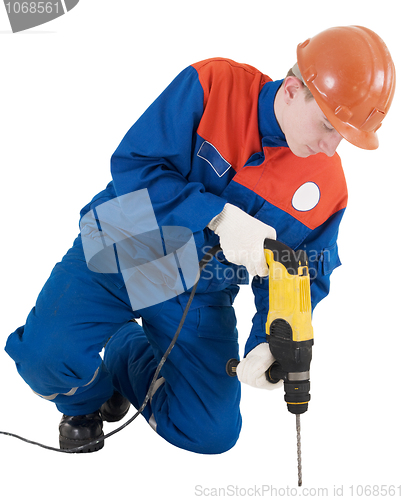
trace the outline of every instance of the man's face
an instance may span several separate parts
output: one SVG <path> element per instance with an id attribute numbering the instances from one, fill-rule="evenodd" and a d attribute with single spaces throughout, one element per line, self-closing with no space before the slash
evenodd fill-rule
<path id="1" fill-rule="evenodd" d="M 281 127 L 285 135 L 289 147 L 294 154 L 299 157 L 307 157 L 319 153 L 324 153 L 328 156 L 333 156 L 343 137 L 334 129 L 325 116 L 316 102 L 314 98 L 307 99 L 303 85 L 299 82 L 301 84 L 293 89 L 286 89 L 285 100 L 286 104 L 283 109 L 282 119 L 282 123 Z"/>

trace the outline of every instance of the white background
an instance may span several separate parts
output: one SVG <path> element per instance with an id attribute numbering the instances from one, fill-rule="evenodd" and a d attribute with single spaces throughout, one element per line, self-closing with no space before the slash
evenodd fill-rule
<path id="1" fill-rule="evenodd" d="M 402 19 L 397 0 L 324 2 L 320 1 L 225 0 L 183 1 L 83 0 L 65 16 L 26 32 L 12 35 L 5 10 L 0 5 L 1 101 L 0 107 L 1 223 L 1 345 L 25 319 L 54 264 L 63 256 L 78 232 L 78 211 L 109 182 L 109 158 L 129 127 L 166 86 L 185 66 L 204 58 L 222 56 L 253 65 L 274 79 L 282 78 L 295 61 L 296 45 L 326 28 L 338 25 L 360 24 L 373 29 L 386 41 L 395 61 L 399 78 L 392 109 L 379 132 L 380 148 L 372 152 L 359 150 L 344 142 L 339 149 L 347 177 L 350 199 L 338 241 L 343 265 L 332 276 L 331 295 L 319 305 L 314 315 L 315 341 L 312 366 L 312 400 L 308 412 L 302 416 L 303 487 L 328 489 L 328 497 L 339 487 L 347 498 L 355 485 L 400 485 L 403 475 L 402 375 L 403 357 L 403 291 L 402 126 L 403 92 Z M 282 391 L 268 392 L 242 387 L 243 431 L 234 449 L 219 456 L 203 456 L 177 449 L 160 439 L 141 418 L 107 442 L 102 452 L 70 456 L 40 449 L 0 435 L 1 478 L 0 491 L 15 499 L 38 493 L 44 498 L 156 498 L 171 495 L 181 499 L 195 498 L 197 484 L 213 495 L 213 488 L 229 488 L 226 492 L 247 496 L 253 487 L 271 486 L 278 489 L 278 496 L 286 496 L 286 488 L 297 488 L 296 451 L 294 417 L 286 411 Z M 0 350 L 0 428 L 57 447 L 59 414 L 53 404 L 36 397 L 18 375 L 11 359 Z M 254 308 L 249 287 L 244 287 L 236 302 L 242 347 L 247 337 Z"/>

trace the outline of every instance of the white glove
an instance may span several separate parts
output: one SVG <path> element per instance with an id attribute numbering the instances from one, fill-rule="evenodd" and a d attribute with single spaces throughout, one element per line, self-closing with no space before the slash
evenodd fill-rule
<path id="1" fill-rule="evenodd" d="M 283 384 L 283 379 L 274 384 L 267 380 L 265 373 L 268 369 L 275 361 L 275 359 L 271 352 L 268 343 L 261 343 L 249 352 L 245 358 L 241 360 L 236 369 L 237 376 L 240 381 L 253 387 L 271 390 L 281 387 Z"/>
<path id="2" fill-rule="evenodd" d="M 263 277 L 268 275 L 268 268 L 264 254 L 264 240 L 267 238 L 272 239 L 276 239 L 276 233 L 275 229 L 254 218 L 235 206 L 227 203 L 222 212 L 212 219 L 208 225 L 219 237 L 221 247 L 225 257 L 228 261 L 238 265 L 244 265 L 252 276 L 258 275 Z"/>

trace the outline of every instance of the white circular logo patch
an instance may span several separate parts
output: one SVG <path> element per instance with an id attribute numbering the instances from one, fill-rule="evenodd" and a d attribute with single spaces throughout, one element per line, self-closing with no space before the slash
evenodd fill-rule
<path id="1" fill-rule="evenodd" d="M 292 201 L 292 205 L 295 210 L 300 211 L 309 211 L 313 209 L 318 203 L 320 199 L 320 190 L 318 186 L 313 182 L 306 182 L 297 189 L 293 196 Z"/>

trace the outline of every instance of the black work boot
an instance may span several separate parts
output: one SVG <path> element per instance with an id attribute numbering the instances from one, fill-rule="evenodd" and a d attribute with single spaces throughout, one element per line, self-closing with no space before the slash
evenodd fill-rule
<path id="1" fill-rule="evenodd" d="M 90 445 L 77 452 L 92 452 L 100 450 L 104 445 L 104 440 L 97 441 L 104 436 L 103 431 L 103 423 L 99 411 L 90 414 L 78 416 L 71 416 L 63 415 L 59 425 L 59 441 L 61 449 L 71 449 L 85 445 Z"/>
<path id="2" fill-rule="evenodd" d="M 101 406 L 100 411 L 102 419 L 108 422 L 116 422 L 120 420 L 128 413 L 130 406 L 130 402 L 118 392 L 116 390 L 109 400 Z"/>

